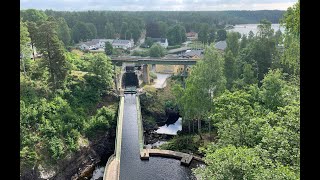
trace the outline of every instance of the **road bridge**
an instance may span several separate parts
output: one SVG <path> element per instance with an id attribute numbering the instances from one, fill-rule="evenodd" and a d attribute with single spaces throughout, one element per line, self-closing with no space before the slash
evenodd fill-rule
<path id="1" fill-rule="evenodd" d="M 114 57 L 116 58 L 111 58 L 111 60 L 114 64 L 119 66 L 123 64 L 121 63 L 127 63 L 144 64 L 155 64 L 174 65 L 195 65 L 198 60 L 194 59 L 182 58 L 148 58 L 130 57 Z"/>
<path id="2" fill-rule="evenodd" d="M 183 74 L 185 77 L 186 75 L 186 71 L 187 65 L 194 65 L 197 63 L 198 59 L 178 58 L 150 58 L 132 57 L 115 57 L 110 59 L 115 66 L 121 66 L 125 63 L 130 63 L 138 65 L 144 65 L 142 66 L 143 78 L 143 82 L 147 84 L 151 83 L 150 82 L 150 80 L 149 73 L 148 64 L 153 64 L 172 65 L 184 65 Z"/>

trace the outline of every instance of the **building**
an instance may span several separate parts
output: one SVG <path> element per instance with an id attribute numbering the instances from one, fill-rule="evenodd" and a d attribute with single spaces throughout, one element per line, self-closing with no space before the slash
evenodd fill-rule
<path id="1" fill-rule="evenodd" d="M 221 51 L 224 51 L 226 49 L 227 45 L 226 41 L 220 41 L 215 44 L 215 48 Z"/>
<path id="2" fill-rule="evenodd" d="M 80 43 L 79 48 L 83 50 L 90 50 L 94 49 L 99 48 L 99 39 L 93 39 L 93 40 L 85 42 Z"/>
<path id="3" fill-rule="evenodd" d="M 159 43 L 162 47 L 167 48 L 168 46 L 168 42 L 167 38 L 151 38 L 151 41 L 152 39 L 155 43 Z"/>
<path id="4" fill-rule="evenodd" d="M 193 41 L 198 39 L 198 33 L 194 32 L 190 32 L 186 33 L 187 40 L 189 41 Z"/>
<path id="5" fill-rule="evenodd" d="M 133 39 L 129 40 L 124 40 L 116 39 L 118 40 L 113 40 L 112 44 L 113 48 L 118 48 L 123 49 L 125 50 L 130 49 L 134 46 L 134 42 Z"/>
<path id="6" fill-rule="evenodd" d="M 108 42 L 111 44 L 113 43 L 113 39 L 95 39 L 93 40 L 98 40 L 98 42 L 96 46 L 100 48 L 105 48 L 105 43 Z"/>
<path id="7" fill-rule="evenodd" d="M 203 58 L 204 54 L 204 50 L 202 49 L 196 49 L 192 50 L 187 50 L 184 54 L 183 52 L 180 56 L 179 54 L 179 57 L 186 58 L 195 59 L 199 59 Z"/>
<path id="8" fill-rule="evenodd" d="M 79 44 L 79 48 L 83 50 L 93 50 L 101 48 L 105 48 L 105 44 L 106 42 L 110 42 L 114 48 L 129 49 L 133 47 L 134 46 L 134 42 L 133 39 L 129 40 L 125 40 L 115 39 L 117 40 L 109 39 L 92 39 L 91 41 L 83 42 Z"/>

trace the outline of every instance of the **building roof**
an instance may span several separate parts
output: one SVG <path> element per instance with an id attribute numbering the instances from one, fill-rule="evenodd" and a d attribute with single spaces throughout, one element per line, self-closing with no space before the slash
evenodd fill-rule
<path id="1" fill-rule="evenodd" d="M 96 39 L 100 42 L 111 42 L 112 43 L 114 39 Z"/>
<path id="2" fill-rule="evenodd" d="M 119 40 L 113 40 L 112 45 L 126 45 L 132 42 L 129 40 L 123 40 L 117 39 Z"/>
<path id="3" fill-rule="evenodd" d="M 193 31 L 186 33 L 186 36 L 189 37 L 194 37 L 198 34 L 195 32 L 191 32 Z"/>
<path id="4" fill-rule="evenodd" d="M 227 46 L 227 45 L 226 41 L 220 41 L 215 44 L 215 48 L 221 50 L 225 50 Z"/>
<path id="5" fill-rule="evenodd" d="M 187 57 L 188 58 L 196 56 L 201 57 L 203 56 L 204 52 L 203 48 L 202 50 L 187 50 L 184 54 L 183 52 L 182 57 Z"/>
<path id="6" fill-rule="evenodd" d="M 99 39 L 93 39 L 93 40 L 81 43 L 80 44 L 80 45 L 85 44 L 85 45 L 90 46 L 95 45 L 99 43 Z"/>
<path id="7" fill-rule="evenodd" d="M 166 38 L 151 38 L 151 40 L 158 42 L 165 43 L 166 42 Z"/>

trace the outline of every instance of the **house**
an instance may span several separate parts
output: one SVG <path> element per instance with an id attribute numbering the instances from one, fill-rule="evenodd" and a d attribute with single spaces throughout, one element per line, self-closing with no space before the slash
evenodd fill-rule
<path id="1" fill-rule="evenodd" d="M 188 50 L 184 53 L 180 55 L 179 56 L 183 58 L 199 59 L 203 58 L 204 54 L 204 50 L 202 49 L 194 49 L 192 50 Z"/>
<path id="2" fill-rule="evenodd" d="M 111 44 L 112 44 L 113 40 L 114 39 L 92 39 L 98 42 L 96 45 L 96 47 L 101 48 L 105 48 L 105 43 L 108 42 Z"/>
<path id="3" fill-rule="evenodd" d="M 129 49 L 133 47 L 134 46 L 134 42 L 133 39 L 129 40 L 125 40 L 115 39 L 117 40 L 109 39 L 92 39 L 91 41 L 83 42 L 79 44 L 78 44 L 80 49 L 85 50 L 92 50 L 100 48 L 105 48 L 105 44 L 106 42 L 110 42 L 114 48 Z"/>
<path id="4" fill-rule="evenodd" d="M 187 33 L 186 34 L 187 40 L 190 41 L 197 40 L 198 38 L 198 33 L 192 31 Z"/>
<path id="5" fill-rule="evenodd" d="M 124 50 L 130 49 L 134 46 L 134 42 L 133 39 L 129 40 L 125 40 L 117 39 L 118 40 L 113 40 L 112 44 L 113 48 L 117 48 L 126 49 Z"/>
<path id="6" fill-rule="evenodd" d="M 151 38 L 151 41 L 152 39 L 155 43 L 159 43 L 162 47 L 167 48 L 168 46 L 168 42 L 167 38 Z"/>
<path id="7" fill-rule="evenodd" d="M 93 39 L 93 40 L 85 42 L 80 43 L 79 48 L 83 50 L 90 50 L 94 49 L 99 48 L 99 40 L 97 39 Z"/>
<path id="8" fill-rule="evenodd" d="M 221 51 L 224 51 L 226 49 L 227 45 L 226 41 L 220 41 L 215 44 L 215 48 Z"/>

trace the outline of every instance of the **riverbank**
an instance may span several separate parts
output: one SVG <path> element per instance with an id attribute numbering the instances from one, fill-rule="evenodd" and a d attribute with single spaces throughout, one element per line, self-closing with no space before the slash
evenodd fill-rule
<path id="1" fill-rule="evenodd" d="M 79 149 L 78 150 L 55 162 L 48 161 L 44 160 L 39 161 L 38 165 L 28 171 L 21 172 L 20 179 L 27 180 L 41 180 L 45 179 L 56 180 L 67 179 L 76 180 L 89 179 L 91 178 L 96 167 L 105 165 L 109 156 L 114 152 L 115 132 L 115 124 L 112 123 L 109 131 L 103 131 L 97 130 L 94 136 L 87 137 L 83 134 L 81 134 L 78 140 Z M 110 94 L 103 97 L 101 101 L 95 106 L 97 110 L 103 107 L 107 107 L 110 109 L 114 110 L 118 103 L 118 98 Z"/>
<path id="2" fill-rule="evenodd" d="M 151 85 L 145 85 L 143 88 L 145 92 L 144 94 L 140 95 L 141 109 L 142 118 L 144 130 L 145 144 L 153 144 L 160 141 L 165 141 L 169 140 L 174 136 L 163 134 L 159 134 L 155 132 L 159 127 L 169 124 L 173 124 L 178 120 L 179 116 L 178 110 L 175 106 L 175 98 L 171 90 L 172 86 L 174 82 L 170 76 L 166 81 L 166 86 L 163 88 L 156 88 Z"/>

